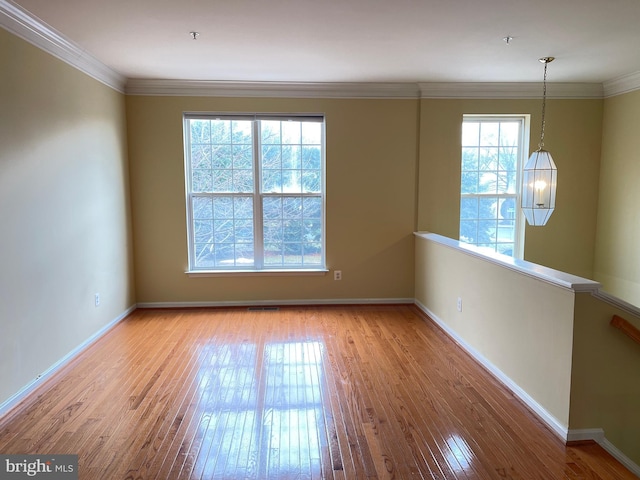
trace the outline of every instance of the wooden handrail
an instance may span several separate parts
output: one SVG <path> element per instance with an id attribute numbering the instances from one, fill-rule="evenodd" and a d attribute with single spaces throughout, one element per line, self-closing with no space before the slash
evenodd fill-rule
<path id="1" fill-rule="evenodd" d="M 621 317 L 614 314 L 610 323 L 614 327 L 619 329 L 631 338 L 636 342 L 640 344 L 640 329 L 637 328 L 629 322 Z"/>

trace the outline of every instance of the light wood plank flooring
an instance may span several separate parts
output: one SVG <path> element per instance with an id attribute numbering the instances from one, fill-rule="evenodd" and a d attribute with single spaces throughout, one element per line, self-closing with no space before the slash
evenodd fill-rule
<path id="1" fill-rule="evenodd" d="M 80 479 L 390 479 L 636 479 L 597 445 L 566 447 L 517 400 L 413 306 L 333 306 L 329 307 L 286 307 L 276 311 L 251 311 L 244 309 L 137 310 L 14 411 L 0 421 L 0 453 L 79 453 Z"/>

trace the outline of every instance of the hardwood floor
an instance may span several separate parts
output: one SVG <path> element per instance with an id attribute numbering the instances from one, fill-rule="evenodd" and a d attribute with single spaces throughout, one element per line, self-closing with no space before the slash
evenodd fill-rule
<path id="1" fill-rule="evenodd" d="M 309 478 L 354 479 L 358 478 L 495 479 L 631 479 L 636 478 L 597 445 L 566 447 L 519 402 L 413 306 L 336 306 L 328 307 L 286 307 L 276 311 L 249 311 L 245 309 L 137 310 L 0 423 L 0 451 L 4 453 L 79 454 L 80 479 L 180 479 Z"/>

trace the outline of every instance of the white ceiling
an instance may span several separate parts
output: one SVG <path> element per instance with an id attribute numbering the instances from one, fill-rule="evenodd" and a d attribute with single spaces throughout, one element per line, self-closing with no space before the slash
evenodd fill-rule
<path id="1" fill-rule="evenodd" d="M 129 78 L 235 81 L 312 82 L 536 82 L 541 80 L 543 69 L 537 58 L 555 55 L 556 61 L 549 65 L 549 81 L 601 83 L 640 71 L 640 0 L 19 0 L 13 1 L 108 66 Z M 197 40 L 191 40 L 190 31 L 201 32 Z M 514 37 L 508 46 L 502 38 L 507 36 Z"/>

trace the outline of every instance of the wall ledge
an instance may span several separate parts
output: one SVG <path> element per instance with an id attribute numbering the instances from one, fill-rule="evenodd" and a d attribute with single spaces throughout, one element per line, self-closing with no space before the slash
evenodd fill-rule
<path id="1" fill-rule="evenodd" d="M 478 247 L 437 234 L 426 232 L 414 232 L 415 236 L 447 247 L 478 258 L 483 260 L 554 285 L 571 290 L 575 292 L 583 292 L 594 293 L 600 290 L 601 284 L 598 282 L 566 273 L 523 260 L 517 259 L 490 251 L 486 251 Z"/>

